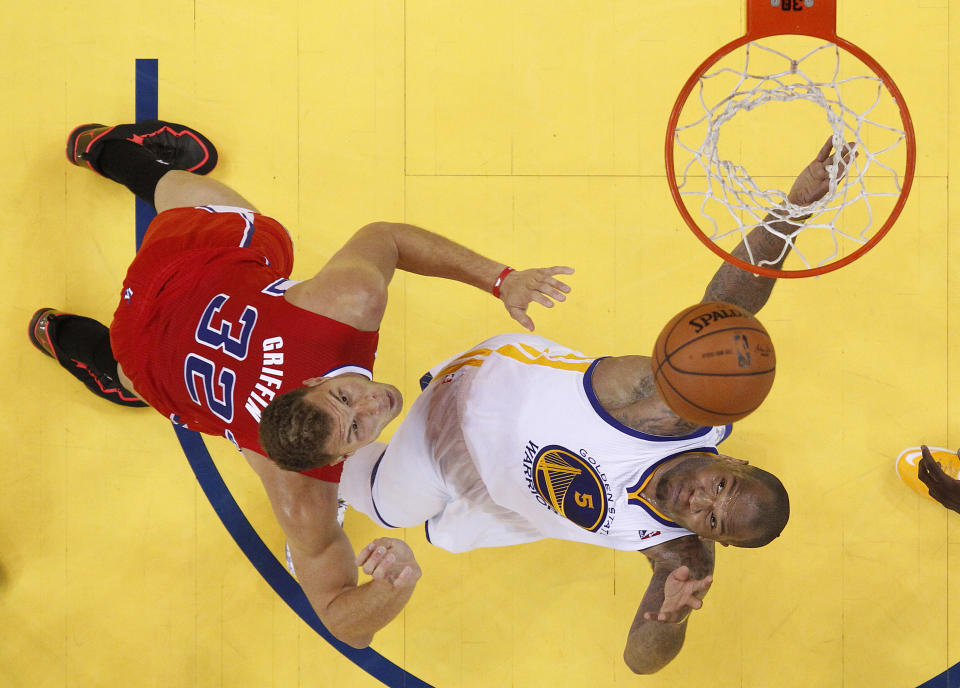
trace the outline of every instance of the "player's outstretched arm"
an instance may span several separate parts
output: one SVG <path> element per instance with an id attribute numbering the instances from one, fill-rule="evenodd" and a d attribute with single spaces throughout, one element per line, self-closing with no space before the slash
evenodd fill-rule
<path id="1" fill-rule="evenodd" d="M 637 674 L 651 674 L 663 668 L 678 654 L 684 642 L 687 620 L 690 611 L 701 607 L 703 597 L 711 585 L 714 559 L 713 543 L 701 540 L 692 534 L 642 551 L 653 565 L 653 575 L 639 606 L 628 635 L 624 655 L 625 664 Z"/>
<path id="2" fill-rule="evenodd" d="M 412 225 L 400 223 L 376 222 L 361 228 L 330 260 L 315 277 L 290 289 L 287 297 L 296 305 L 346 323 L 362 330 L 374 330 L 378 328 L 386 306 L 387 287 L 397 269 L 422 275 L 445 278 L 469 284 L 489 293 L 496 290 L 510 315 L 527 329 L 533 330 L 533 323 L 525 311 L 532 302 L 551 308 L 555 301 L 564 301 L 571 288 L 554 275 L 573 274 L 573 268 L 560 266 L 506 272 L 506 266 L 441 236 Z"/>
<path id="3" fill-rule="evenodd" d="M 960 481 L 954 479 L 945 473 L 939 463 L 934 459 L 927 446 L 921 445 L 922 457 L 918 463 L 918 476 L 927 488 L 930 496 L 947 508 L 960 513 Z M 960 456 L 960 449 L 957 454 Z"/>
<path id="4" fill-rule="evenodd" d="M 393 538 L 380 538 L 371 543 L 355 556 L 349 540 L 334 519 L 335 533 L 325 544 L 317 540 L 289 544 L 298 580 L 319 617 L 332 634 L 355 648 L 363 648 L 371 643 L 375 634 L 395 617 L 409 600 L 421 575 L 421 571 L 409 546 L 401 540 Z M 358 586 L 357 568 L 360 564 L 373 579 Z"/>
<path id="5" fill-rule="evenodd" d="M 755 314 L 766 304 L 777 279 L 755 275 L 725 261 L 709 283 L 703 301 L 723 301 L 737 305 Z M 733 256 L 750 263 L 752 253 L 754 265 L 761 260 L 769 262 L 769 267 L 780 269 L 793 246 L 766 228 L 764 224 L 781 234 L 792 237 L 797 230 L 796 221 L 806 221 L 806 217 L 794 219 L 792 223 L 778 221 L 776 214 L 768 214 L 763 223 L 754 228 L 732 252 Z M 832 137 L 827 139 L 815 158 L 796 178 L 788 195 L 788 200 L 795 205 L 808 205 L 822 198 L 829 188 L 829 172 L 827 168 L 833 157 Z M 851 161 L 852 144 L 846 144 L 842 153 L 840 179 Z"/>
<path id="6" fill-rule="evenodd" d="M 379 538 L 355 556 L 349 540 L 337 522 L 337 485 L 281 469 L 264 456 L 244 449 L 244 454 L 261 478 L 278 521 L 287 538 L 297 579 L 321 621 L 335 637 L 357 649 L 368 646 L 376 633 L 399 613 L 410 598 L 421 573 L 411 549 L 404 542 L 391 538 Z M 362 566 L 373 579 L 358 586 L 358 566 Z"/>

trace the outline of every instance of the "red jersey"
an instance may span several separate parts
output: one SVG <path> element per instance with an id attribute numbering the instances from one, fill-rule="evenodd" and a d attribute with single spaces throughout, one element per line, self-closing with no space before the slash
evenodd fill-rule
<path id="1" fill-rule="evenodd" d="M 277 395 L 301 386 L 306 379 L 355 371 L 370 377 L 379 333 L 360 331 L 343 323 L 293 306 L 284 297 L 285 290 L 296 283 L 287 279 L 292 267 L 292 246 L 284 228 L 270 218 L 247 211 L 183 208 L 163 212 L 150 226 L 145 243 L 128 272 L 110 333 L 114 354 L 139 395 L 173 421 L 203 433 L 227 437 L 237 445 L 265 455 L 256 435 L 262 409 Z M 306 472 L 316 478 L 339 481 L 340 464 Z"/>

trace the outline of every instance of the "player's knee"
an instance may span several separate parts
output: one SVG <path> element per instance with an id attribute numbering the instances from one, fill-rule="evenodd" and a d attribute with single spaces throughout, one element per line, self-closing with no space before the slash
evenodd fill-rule
<path id="1" fill-rule="evenodd" d="M 158 213 L 174 208 L 209 205 L 233 206 L 258 211 L 253 205 L 234 190 L 216 180 L 180 170 L 171 170 L 162 177 L 157 184 L 154 194 L 154 204 Z"/>

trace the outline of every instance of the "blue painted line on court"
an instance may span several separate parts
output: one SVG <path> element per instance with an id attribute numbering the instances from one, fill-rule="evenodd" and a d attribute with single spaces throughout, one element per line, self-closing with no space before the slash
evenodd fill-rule
<path id="1" fill-rule="evenodd" d="M 371 648 L 355 649 L 336 639 L 324 626 L 313 609 L 300 586 L 274 556 L 253 528 L 228 489 L 210 455 L 200 434 L 175 425 L 174 429 L 186 457 L 205 495 L 226 529 L 245 555 L 265 580 L 293 611 L 343 655 L 362 669 L 391 688 L 432 688 L 431 686 L 393 663 Z M 136 120 L 158 119 L 158 61 L 154 59 L 136 59 Z M 156 214 L 150 205 L 137 198 L 136 227 L 136 247 L 140 246 L 148 225 Z"/>
<path id="2" fill-rule="evenodd" d="M 918 688 L 960 688 L 960 662 L 941 674 L 918 686 Z"/>
<path id="3" fill-rule="evenodd" d="M 148 120 L 158 119 L 158 59 L 137 59 L 135 70 L 135 110 L 137 122 Z M 156 214 L 152 206 L 140 198 L 136 198 L 136 224 L 135 245 L 138 250 L 142 243 L 145 231 L 150 222 Z"/>
<path id="4" fill-rule="evenodd" d="M 272 553 L 253 528 L 232 496 L 210 456 L 201 436 L 195 432 L 174 426 L 178 438 L 197 479 L 214 510 L 240 548 L 264 579 L 298 616 L 349 660 L 371 675 L 392 688 L 431 688 L 429 684 L 410 674 L 370 648 L 356 649 L 336 639 L 322 624 L 299 585 Z"/>

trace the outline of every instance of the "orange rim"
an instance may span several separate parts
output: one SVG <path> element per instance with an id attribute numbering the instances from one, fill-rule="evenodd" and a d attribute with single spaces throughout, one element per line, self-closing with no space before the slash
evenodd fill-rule
<path id="1" fill-rule="evenodd" d="M 672 109 L 666 133 L 665 156 L 667 179 L 671 194 L 681 215 L 688 226 L 704 245 L 724 260 L 745 270 L 763 276 L 797 278 L 823 274 L 840 268 L 856 260 L 876 245 L 889 231 L 899 216 L 908 198 L 914 176 L 916 155 L 915 136 L 911 117 L 904 98 L 892 78 L 870 55 L 855 45 L 835 35 L 835 0 L 817 0 L 819 12 L 805 15 L 806 21 L 795 21 L 791 24 L 770 21 L 771 14 L 762 12 L 770 8 L 770 0 L 748 0 L 748 33 L 719 48 L 697 67 L 682 88 Z M 680 193 L 676 179 L 674 161 L 674 135 L 681 111 L 701 76 L 720 59 L 734 50 L 758 38 L 786 34 L 807 35 L 827 40 L 857 57 L 879 77 L 897 104 L 905 134 L 907 153 L 900 196 L 883 225 L 865 244 L 852 253 L 825 265 L 798 270 L 786 270 L 754 265 L 734 256 L 711 240 L 690 213 Z"/>

